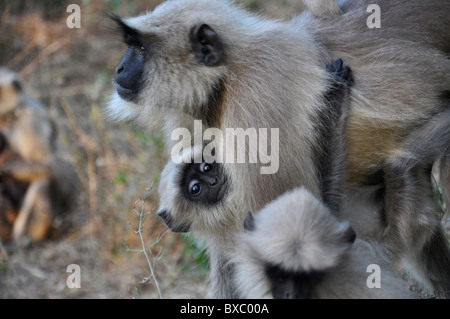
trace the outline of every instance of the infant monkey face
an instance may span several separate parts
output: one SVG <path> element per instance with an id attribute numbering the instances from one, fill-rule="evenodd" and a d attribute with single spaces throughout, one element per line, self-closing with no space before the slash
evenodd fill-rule
<path id="1" fill-rule="evenodd" d="M 181 180 L 181 189 L 183 190 L 183 194 L 186 199 L 193 202 L 202 203 L 206 205 L 213 205 L 223 200 L 225 187 L 226 179 L 219 166 L 219 164 L 204 162 L 200 164 L 190 164 L 186 166 L 185 171 Z"/>
<path id="2" fill-rule="evenodd" d="M 217 211 L 221 211 L 221 205 L 224 201 L 229 187 L 226 175 L 221 164 L 204 162 L 200 163 L 188 163 L 176 164 L 170 161 L 164 170 L 163 170 L 159 189 L 160 201 L 160 209 L 156 215 L 162 218 L 168 227 L 175 232 L 183 232 L 192 231 L 193 226 L 202 228 L 204 227 L 199 225 L 214 223 L 215 218 L 221 219 Z"/>

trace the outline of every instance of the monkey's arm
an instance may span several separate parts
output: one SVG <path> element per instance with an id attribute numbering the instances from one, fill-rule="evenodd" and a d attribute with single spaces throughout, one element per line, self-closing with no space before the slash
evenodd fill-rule
<path id="1" fill-rule="evenodd" d="M 7 162 L 0 166 L 0 175 L 6 174 L 19 181 L 30 183 L 38 180 L 47 178 L 51 176 L 52 174 L 51 168 L 44 164 L 34 162 L 30 162 L 22 160 L 17 160 L 13 161 Z"/>
<path id="2" fill-rule="evenodd" d="M 338 59 L 333 62 L 327 65 L 326 69 L 332 76 L 333 83 L 331 85 L 325 96 L 325 101 L 327 102 L 327 106 L 332 110 L 334 116 L 338 117 L 342 116 L 344 109 L 347 106 L 343 104 L 349 92 L 350 87 L 352 87 L 354 82 L 352 72 L 348 66 L 344 66 L 342 59 Z"/>
<path id="3" fill-rule="evenodd" d="M 319 114 L 319 123 L 317 130 L 319 133 L 317 159 L 319 164 L 318 171 L 321 185 L 322 197 L 324 203 L 335 213 L 340 212 L 340 206 L 343 189 L 346 147 L 344 132 L 345 123 L 348 112 L 349 103 L 348 98 L 350 89 L 353 84 L 353 79 L 351 69 L 343 63 L 342 59 L 337 59 L 332 63 L 327 65 L 326 69 L 331 75 L 330 79 L 331 83 L 323 98 L 325 103 Z"/>

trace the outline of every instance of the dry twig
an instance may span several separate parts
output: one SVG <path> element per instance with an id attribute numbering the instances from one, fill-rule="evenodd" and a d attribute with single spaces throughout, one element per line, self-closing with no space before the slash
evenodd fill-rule
<path id="1" fill-rule="evenodd" d="M 142 283 L 148 282 L 152 280 L 154 282 L 159 295 L 160 299 L 164 299 L 163 298 L 151 259 L 150 258 L 151 253 L 151 249 L 157 245 L 167 233 L 168 231 L 157 237 L 156 241 L 147 248 L 143 237 L 143 227 L 145 219 L 148 215 L 153 213 L 153 211 L 145 212 L 144 208 L 145 200 L 150 196 L 153 186 L 153 184 L 151 187 L 146 189 L 144 196 L 135 202 L 133 206 L 133 210 L 137 215 L 139 219 L 139 223 L 138 228 L 135 232 L 140 238 L 141 245 L 141 249 L 131 249 L 123 239 L 122 242 L 125 247 L 127 251 L 134 252 L 139 252 L 144 254 L 146 258 L 150 271 L 150 277 L 143 278 Z M 140 209 L 135 208 L 139 202 L 140 204 Z"/>

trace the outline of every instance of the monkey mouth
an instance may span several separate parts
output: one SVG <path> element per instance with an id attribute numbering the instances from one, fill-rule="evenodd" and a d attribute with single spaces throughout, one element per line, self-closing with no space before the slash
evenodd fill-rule
<path id="1" fill-rule="evenodd" d="M 190 225 L 188 224 L 177 224 L 167 211 L 168 210 L 160 210 L 154 215 L 156 215 L 163 219 L 163 220 L 166 225 L 172 232 L 179 233 L 185 233 L 190 231 Z"/>
<path id="2" fill-rule="evenodd" d="M 117 86 L 116 89 L 119 96 L 124 100 L 129 102 L 133 102 L 136 100 L 137 96 L 137 92 L 131 89 L 126 88 L 117 83 L 116 82 Z"/>
<path id="3" fill-rule="evenodd" d="M 217 194 L 216 201 L 217 202 L 218 202 L 222 201 L 225 196 L 226 192 L 226 186 L 224 184 L 226 183 L 224 182 L 219 186 L 220 188 Z"/>

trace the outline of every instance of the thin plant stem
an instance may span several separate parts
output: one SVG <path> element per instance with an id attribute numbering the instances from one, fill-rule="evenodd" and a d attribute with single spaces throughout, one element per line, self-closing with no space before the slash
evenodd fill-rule
<path id="1" fill-rule="evenodd" d="M 142 249 L 130 249 L 125 241 L 124 244 L 128 252 L 129 251 L 136 252 L 140 252 L 144 253 L 146 259 L 150 270 L 150 275 L 154 282 L 159 295 L 159 299 L 163 299 L 161 291 L 158 280 L 157 280 L 153 265 L 150 258 L 148 251 L 154 246 L 159 243 L 164 236 L 167 232 L 157 238 L 156 242 L 149 247 L 147 249 L 145 243 L 143 236 L 143 231 L 142 231 L 145 219 L 149 213 L 144 213 L 144 206 L 145 200 L 149 195 L 152 191 L 153 185 L 147 189 L 145 195 L 132 206 L 139 219 L 139 223 L 138 228 L 136 232 L 140 239 Z M 136 205 L 140 200 L 141 204 L 141 207 L 139 211 L 135 209 Z M 148 279 L 143 281 L 144 282 L 148 281 Z"/>

